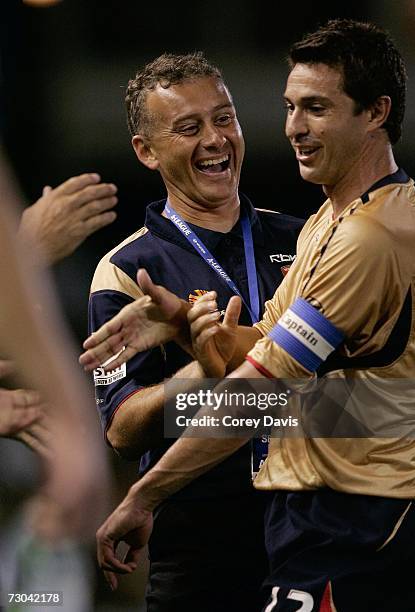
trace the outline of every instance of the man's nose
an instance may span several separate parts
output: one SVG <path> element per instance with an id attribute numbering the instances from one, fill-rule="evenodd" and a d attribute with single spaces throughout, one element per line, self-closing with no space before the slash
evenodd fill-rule
<path id="1" fill-rule="evenodd" d="M 286 136 L 291 140 L 294 140 L 300 136 L 308 134 L 309 130 L 307 119 L 304 112 L 300 109 L 296 109 L 287 115 L 285 129 Z"/>
<path id="2" fill-rule="evenodd" d="M 223 147 L 226 141 L 226 137 L 222 133 L 221 129 L 216 126 L 212 125 L 207 125 L 203 127 L 202 138 L 202 143 L 205 148 L 213 147 L 220 149 Z"/>

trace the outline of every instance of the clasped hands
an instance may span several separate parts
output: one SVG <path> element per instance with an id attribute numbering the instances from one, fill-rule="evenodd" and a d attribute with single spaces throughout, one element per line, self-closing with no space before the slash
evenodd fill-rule
<path id="1" fill-rule="evenodd" d="M 211 291 L 198 298 L 193 306 L 160 285 L 155 285 L 148 274 L 143 268 L 137 272 L 137 281 L 144 295 L 123 308 L 119 313 L 90 336 L 83 344 L 85 351 L 78 360 L 87 372 L 101 366 L 106 370 L 114 370 L 138 353 L 173 340 L 200 363 L 207 378 L 222 378 L 226 373 L 227 366 L 235 350 L 236 334 L 241 307 L 241 299 L 235 295 L 230 299 L 222 321 L 217 305 L 215 292 Z"/>

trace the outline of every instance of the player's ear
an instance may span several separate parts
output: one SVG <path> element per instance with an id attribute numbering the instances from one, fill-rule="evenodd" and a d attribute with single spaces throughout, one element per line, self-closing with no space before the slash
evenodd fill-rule
<path id="1" fill-rule="evenodd" d="M 158 170 L 159 164 L 157 157 L 152 148 L 148 138 L 142 135 L 138 134 L 133 136 L 132 141 L 132 145 L 139 161 L 147 167 L 152 170 Z"/>
<path id="2" fill-rule="evenodd" d="M 371 132 L 382 127 L 387 120 L 390 113 L 392 104 L 390 96 L 379 96 L 375 101 L 369 108 L 369 128 Z"/>

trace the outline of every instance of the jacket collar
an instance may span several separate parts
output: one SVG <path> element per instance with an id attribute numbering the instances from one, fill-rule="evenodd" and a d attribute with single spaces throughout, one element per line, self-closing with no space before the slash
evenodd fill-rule
<path id="1" fill-rule="evenodd" d="M 162 216 L 166 200 L 164 199 L 149 204 L 146 210 L 145 225 L 151 233 L 163 239 L 180 246 L 185 249 L 193 252 L 192 246 L 170 220 Z M 225 236 L 229 235 L 238 236 L 242 239 L 242 230 L 239 218 L 237 222 L 227 234 L 220 232 L 204 228 L 188 223 L 189 227 L 193 230 L 204 243 L 209 250 L 213 250 Z M 251 224 L 254 242 L 255 244 L 264 245 L 264 240 L 262 226 L 257 212 L 250 201 L 245 195 L 240 193 L 240 200 L 241 210 L 246 211 Z"/>

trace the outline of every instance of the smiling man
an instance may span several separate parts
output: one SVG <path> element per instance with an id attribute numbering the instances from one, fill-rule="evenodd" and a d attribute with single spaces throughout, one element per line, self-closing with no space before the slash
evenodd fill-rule
<path id="1" fill-rule="evenodd" d="M 358 439 L 347 433 L 347 437 L 271 437 L 269 454 L 254 482 L 256 488 L 274 492 L 267 509 L 265 532 L 271 572 L 265 582 L 269 597 L 263 612 L 391 612 L 413 612 L 415 595 L 413 576 L 415 513 L 415 447 L 413 425 L 415 358 L 415 322 L 413 302 L 415 291 L 415 184 L 395 162 L 392 146 L 399 140 L 405 107 L 406 72 L 402 58 L 388 34 L 375 25 L 335 19 L 295 44 L 290 51 L 290 71 L 285 92 L 287 109 L 286 134 L 295 152 L 302 178 L 322 185 L 327 200 L 307 222 L 298 241 L 297 258 L 287 278 L 267 304 L 264 318 L 250 331 L 253 346 L 246 356 L 240 351 L 241 363 L 218 388 L 229 388 L 235 378 L 313 379 L 324 375 L 352 389 L 351 401 L 367 419 L 369 432 Z M 150 511 L 164 499 L 235 451 L 242 442 L 238 439 L 206 441 L 182 436 L 151 471 L 131 487 L 128 495 L 98 531 L 98 557 L 106 572 L 131 572 L 136 566 L 139 552 L 151 529 Z M 232 350 L 228 347 L 227 358 L 219 351 L 222 326 L 212 319 L 213 295 L 203 296 L 187 313 L 192 327 L 193 350 L 207 374 L 225 373 Z M 176 325 L 178 338 L 188 321 L 180 323 L 180 303 L 139 273 L 164 325 L 153 321 L 153 338 L 174 337 L 172 330 Z M 85 345 L 90 350 L 83 363 L 93 358 L 95 341 L 117 346 L 117 337 L 133 336 L 136 351 L 140 339 L 130 317 L 124 324 L 122 312 L 117 320 Z M 156 319 L 146 304 L 136 311 L 136 329 Z M 123 563 L 114 556 L 121 539 L 131 546 Z M 247 330 L 238 327 L 236 351 Z"/>
<path id="2" fill-rule="evenodd" d="M 140 162 L 151 170 L 158 171 L 166 187 L 168 198 L 148 205 L 144 226 L 105 256 L 97 268 L 92 285 L 90 301 L 90 328 L 93 332 L 142 294 L 136 282 L 137 269 L 144 266 L 156 281 L 192 304 L 211 289 L 218 293 L 218 311 L 213 316 L 217 319 L 235 293 L 243 298 L 241 321 L 248 326 L 260 318 L 265 301 L 271 297 L 284 272 L 275 258 L 276 245 L 283 261 L 295 259 L 295 243 L 303 221 L 269 211 L 256 211 L 247 198 L 237 191 L 244 152 L 244 141 L 230 94 L 218 69 L 208 63 L 200 53 L 185 55 L 163 55 L 144 67 L 129 83 L 126 97 L 128 121 L 133 147 Z M 263 530 L 264 494 L 254 491 L 251 485 L 251 466 L 263 460 L 261 447 L 253 457 L 248 443 L 229 460 L 159 506 L 154 513 L 154 531 L 149 544 L 150 570 L 147 604 L 150 612 L 221 612 L 251 612 L 260 606 L 260 584 L 266 569 Z M 174 342 L 140 353 L 126 364 L 109 372 L 95 370 L 96 398 L 107 440 L 121 455 L 130 459 L 141 458 L 140 473 L 144 473 L 156 463 L 174 440 L 163 439 L 164 379 L 176 375 L 187 379 L 201 375 L 201 368 Z"/>

